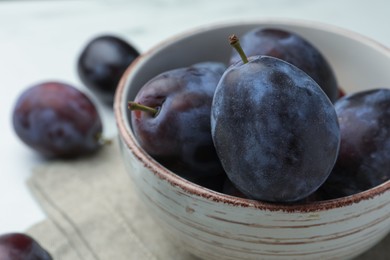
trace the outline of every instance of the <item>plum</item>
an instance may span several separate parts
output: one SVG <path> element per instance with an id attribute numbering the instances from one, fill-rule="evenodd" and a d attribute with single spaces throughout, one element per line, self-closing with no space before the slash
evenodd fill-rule
<path id="1" fill-rule="evenodd" d="M 315 46 L 298 34 L 277 28 L 256 28 L 249 31 L 242 36 L 240 40 L 242 48 L 245 52 L 247 56 L 262 55 L 276 57 L 294 65 L 302 70 L 315 80 L 327 95 L 333 103 L 335 102 L 339 96 L 336 77 L 331 67 L 325 58 Z M 233 51 L 230 62 L 232 64 L 240 59 L 239 55 L 234 51 Z"/>
<path id="2" fill-rule="evenodd" d="M 26 234 L 20 233 L 8 233 L 6 234 L 0 235 L 0 259 L 3 260 L 52 260 L 51 256 L 34 238 Z"/>
<path id="3" fill-rule="evenodd" d="M 135 98 L 134 102 L 128 102 L 131 110 L 131 123 L 136 138 L 143 149 L 157 161 L 175 173 L 191 181 L 207 187 L 215 187 L 215 182 L 221 182 L 219 177 L 225 174 L 216 154 L 211 135 L 210 124 L 210 110 L 215 89 L 220 78 L 226 67 L 223 63 L 209 62 L 171 70 L 161 73 L 147 82 L 140 90 Z M 212 176 L 215 181 L 210 180 Z"/>
<path id="4" fill-rule="evenodd" d="M 111 105 L 113 102 L 115 92 L 120 79 L 126 69 L 139 55 L 138 50 L 128 42 L 116 36 L 110 35 L 102 35 L 93 39 L 85 46 L 80 55 L 77 62 L 77 72 L 82 82 L 90 89 L 104 102 Z"/>
<path id="5" fill-rule="evenodd" d="M 347 95 L 342 98 L 335 103 L 335 107 L 339 122 L 340 127 L 341 139 L 339 154 L 335 166 L 327 180 L 321 188 L 328 199 L 338 198 L 355 194 L 364 191 L 381 184 L 390 179 L 389 171 L 390 167 L 390 89 L 379 88 L 381 89 L 366 90 Z"/>
<path id="6" fill-rule="evenodd" d="M 12 119 L 15 132 L 24 143 L 45 156 L 49 157 L 68 158 L 89 154 L 98 150 L 102 144 L 102 121 L 94 104 L 84 93 L 72 86 L 62 82 L 51 81 L 40 83 L 27 88 L 19 97 L 14 108 Z"/>
<path id="7" fill-rule="evenodd" d="M 334 165 L 338 151 L 340 139 L 339 127 L 335 110 L 329 99 L 314 80 L 301 70 L 291 64 L 276 58 L 268 56 L 252 56 L 230 66 L 225 72 L 219 82 L 215 92 L 211 109 L 211 131 L 216 150 L 225 171 L 232 183 L 248 198 L 273 202 L 289 202 L 301 200 L 316 191 L 329 175 Z M 233 35 L 230 39 L 233 46 L 239 47 L 238 38 Z"/>

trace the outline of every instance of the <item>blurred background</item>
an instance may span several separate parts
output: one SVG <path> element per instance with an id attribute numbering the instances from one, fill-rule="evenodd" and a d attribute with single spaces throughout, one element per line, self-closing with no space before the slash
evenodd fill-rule
<path id="1" fill-rule="evenodd" d="M 22 231 L 46 217 L 34 200 L 26 185 L 26 181 L 31 174 L 33 168 L 43 162 L 42 158 L 19 141 L 12 128 L 11 117 L 14 103 L 22 91 L 33 84 L 49 80 L 63 81 L 75 85 L 94 98 L 82 84 L 76 73 L 76 61 L 82 49 L 93 37 L 103 34 L 113 34 L 121 37 L 131 43 L 142 53 L 166 39 L 174 35 L 190 29 L 221 23 L 271 18 L 290 18 L 314 21 L 339 26 L 364 35 L 390 48 L 390 31 L 387 27 L 390 23 L 390 1 L 382 0 L 329 0 L 325 1 L 315 0 L 249 0 L 243 1 L 221 0 L 208 1 L 204 0 L 144 0 L 140 1 L 128 0 L 95 1 L 91 0 L 37 1 L 0 1 L 0 96 L 0 124 L 1 128 L 0 147 L 0 233 L 15 231 Z M 116 126 L 111 107 L 102 104 L 95 100 L 103 117 L 106 137 L 116 137 Z"/>

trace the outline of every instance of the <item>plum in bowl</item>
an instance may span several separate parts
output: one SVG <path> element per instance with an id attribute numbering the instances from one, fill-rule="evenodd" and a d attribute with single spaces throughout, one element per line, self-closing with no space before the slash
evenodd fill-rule
<path id="1" fill-rule="evenodd" d="M 261 27 L 279 28 L 300 34 L 317 47 L 328 61 L 335 73 L 339 84 L 347 94 L 371 88 L 390 86 L 390 75 L 387 70 L 390 66 L 390 50 L 367 38 L 357 34 L 337 27 L 305 21 L 268 19 L 253 21 L 213 25 L 190 31 L 164 41 L 138 58 L 125 72 L 118 87 L 114 104 L 123 160 L 126 168 L 134 183 L 140 198 L 148 209 L 165 230 L 167 234 L 194 255 L 206 259 L 344 259 L 355 257 L 366 251 L 386 236 L 390 230 L 390 180 L 362 192 L 341 198 L 305 203 L 272 203 L 227 195 L 201 186 L 179 176 L 163 166 L 142 149 L 134 135 L 131 125 L 131 112 L 127 107 L 127 102 L 134 99 L 140 89 L 148 80 L 165 71 L 206 61 L 228 62 L 232 50 L 226 40 L 229 35 L 233 33 L 239 36 L 254 28 Z"/>

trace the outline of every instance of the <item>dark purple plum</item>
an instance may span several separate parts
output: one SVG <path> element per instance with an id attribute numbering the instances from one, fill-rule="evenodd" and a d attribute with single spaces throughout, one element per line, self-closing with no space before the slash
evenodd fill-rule
<path id="1" fill-rule="evenodd" d="M 333 105 L 315 81 L 300 69 L 286 62 L 276 58 L 267 56 L 254 56 L 230 66 L 223 75 L 216 89 L 211 110 L 211 123 L 212 135 L 218 156 L 230 180 L 246 197 L 253 199 L 274 202 L 291 202 L 301 200 L 316 191 L 329 175 L 334 165 L 337 155 L 340 139 L 339 128 L 336 114 Z M 234 47 L 239 40 L 235 37 L 231 37 L 231 43 Z"/>
<path id="2" fill-rule="evenodd" d="M 321 188 L 329 199 L 337 198 L 352 195 L 364 191 L 388 181 L 390 178 L 389 168 L 390 169 L 390 89 L 374 89 L 357 92 L 343 97 L 335 103 L 335 107 L 339 122 L 341 136 L 340 151 L 334 168 L 328 179 Z"/>
<path id="3" fill-rule="evenodd" d="M 77 68 L 78 74 L 82 82 L 89 88 L 102 100 L 106 103 L 111 105 L 113 102 L 115 92 L 121 77 L 128 66 L 139 56 L 139 52 L 130 44 L 126 41 L 116 36 L 110 35 L 102 35 L 91 40 L 82 51 L 77 62 Z"/>
<path id="4" fill-rule="evenodd" d="M 0 259 L 3 260 L 52 260 L 51 256 L 34 238 L 26 234 L 20 233 L 8 233 L 6 234 L 0 235 Z"/>
<path id="5" fill-rule="evenodd" d="M 131 114 L 132 127 L 136 138 L 144 150 L 160 163 L 175 173 L 193 182 L 210 187 L 214 187 L 213 180 L 210 181 L 210 177 L 216 177 L 224 174 L 222 167 L 216 154 L 211 136 L 210 123 L 210 112 L 213 95 L 217 84 L 226 66 L 220 63 L 202 63 L 193 66 L 166 71 L 158 75 L 146 83 L 140 90 L 135 98 L 134 102 L 129 102 L 129 108 L 133 110 Z M 141 111 L 139 104 L 147 107 L 150 111 Z M 221 182 L 220 187 L 223 182 L 216 178 L 214 182 Z"/>
<path id="6" fill-rule="evenodd" d="M 298 34 L 280 29 L 274 28 L 256 28 L 244 34 L 240 39 L 242 48 L 245 52 L 247 56 L 262 55 L 276 57 L 294 65 L 302 70 L 315 80 L 327 95 L 333 103 L 339 98 L 337 81 L 334 73 L 331 67 L 325 58 L 315 46 Z M 237 53 L 238 52 L 233 52 L 231 58 L 231 64 L 241 59 Z"/>
<path id="7" fill-rule="evenodd" d="M 54 157 L 69 158 L 92 153 L 100 148 L 102 143 L 102 123 L 96 107 L 86 95 L 71 85 L 59 82 L 44 82 L 28 88 L 21 94 L 16 103 L 12 117 L 14 129 L 21 140 L 29 146 L 45 156 L 50 157 Z"/>

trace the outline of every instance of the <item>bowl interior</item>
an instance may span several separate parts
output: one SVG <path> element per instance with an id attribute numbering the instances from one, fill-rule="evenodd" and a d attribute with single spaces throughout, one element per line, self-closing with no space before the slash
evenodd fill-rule
<path id="1" fill-rule="evenodd" d="M 298 33 L 319 49 L 331 65 L 336 75 L 340 87 L 347 93 L 351 93 L 361 90 L 382 87 L 390 87 L 390 74 L 388 70 L 390 66 L 390 50 L 383 46 L 361 35 L 332 26 L 303 21 L 285 20 L 263 20 L 252 22 L 241 22 L 237 24 L 230 24 L 216 25 L 192 31 L 167 40 L 142 55 L 125 73 L 118 89 L 115 104 L 118 119 L 125 127 L 120 129 L 120 134 L 135 144 L 140 153 L 144 153 L 137 143 L 132 133 L 130 123 L 130 113 L 126 106 L 128 101 L 133 100 L 141 87 L 149 80 L 155 76 L 167 70 L 191 65 L 198 62 L 211 61 L 218 61 L 228 63 L 232 50 L 228 42 L 228 36 L 234 33 L 239 36 L 256 27 L 271 27 L 283 29 Z M 390 189 L 390 183 L 388 180 L 378 192 Z M 168 170 L 165 174 L 170 174 Z"/>

